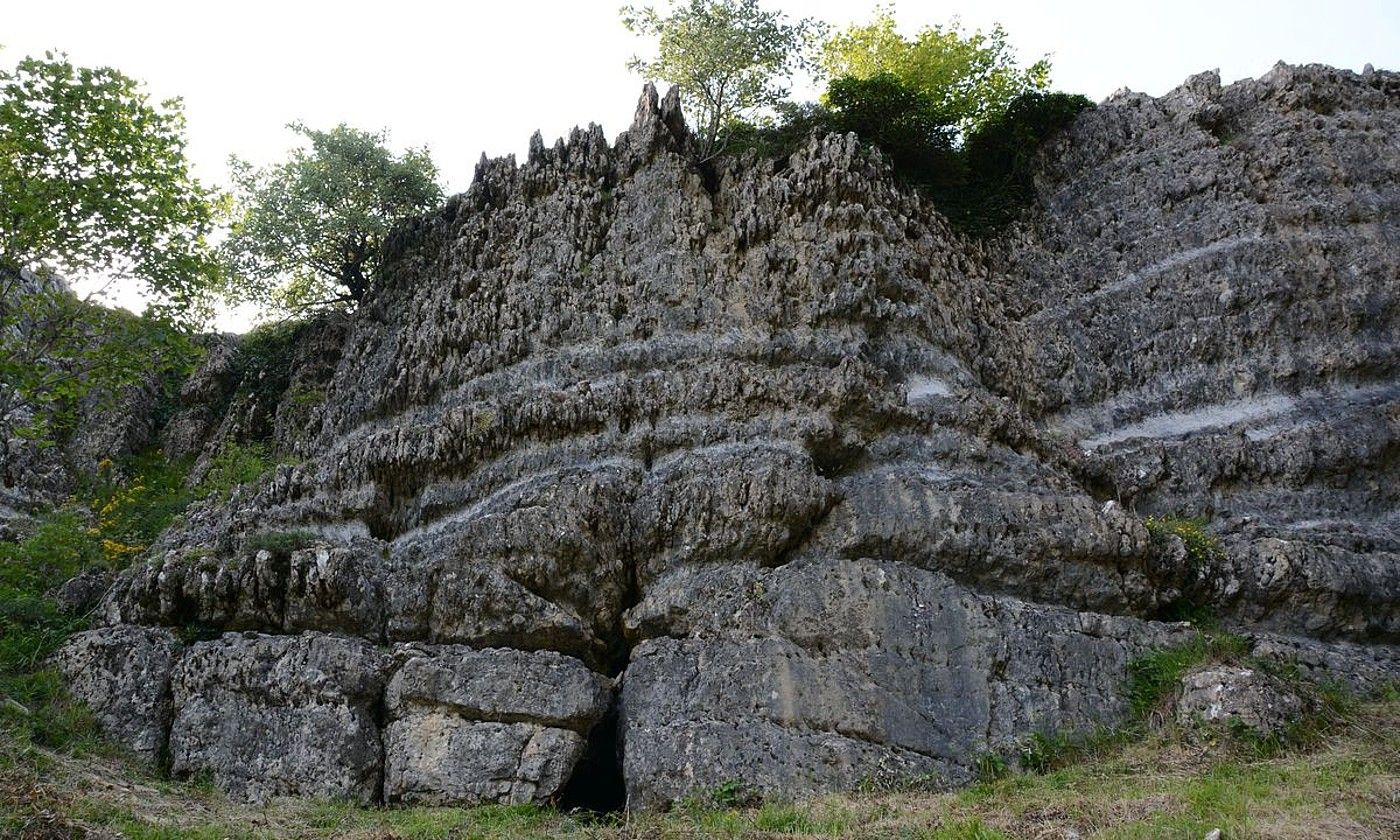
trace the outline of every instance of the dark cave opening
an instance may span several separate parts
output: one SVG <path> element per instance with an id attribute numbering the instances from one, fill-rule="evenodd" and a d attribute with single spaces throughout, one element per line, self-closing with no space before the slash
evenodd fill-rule
<path id="1" fill-rule="evenodd" d="M 564 810 L 579 810 L 601 814 L 621 812 L 626 806 L 626 788 L 623 774 L 619 719 L 619 703 L 615 700 L 601 720 L 595 725 L 590 733 L 585 751 L 575 768 L 573 774 L 560 795 L 558 806 Z"/>

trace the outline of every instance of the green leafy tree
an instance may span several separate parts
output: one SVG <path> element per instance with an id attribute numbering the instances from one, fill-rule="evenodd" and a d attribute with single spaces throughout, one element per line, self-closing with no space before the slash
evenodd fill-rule
<path id="1" fill-rule="evenodd" d="M 0 70 L 0 460 L 5 485 L 13 481 L 12 451 L 16 443 L 46 444 L 86 397 L 114 394 L 121 386 L 183 359 L 188 348 L 177 329 L 198 322 L 200 297 L 213 281 L 214 263 L 206 242 L 214 214 L 211 194 L 190 176 L 184 150 L 184 118 L 179 100 L 152 103 L 137 82 L 111 68 L 79 68 L 57 53 L 22 59 L 13 71 Z M 96 305 L 93 298 L 109 287 L 136 284 L 151 304 L 140 320 Z M 106 281 L 99 291 L 80 301 L 59 277 Z"/>
<path id="2" fill-rule="evenodd" d="M 955 187 L 935 191 L 941 209 L 958 227 L 975 233 L 991 232 L 1013 221 L 1035 198 L 1034 177 L 1037 157 L 1043 145 L 1070 124 L 1076 116 L 1094 105 L 1085 96 L 1071 94 L 1030 92 L 1017 97 L 1002 114 L 994 116 L 967 137 L 962 150 L 966 170 L 964 183 Z"/>
<path id="3" fill-rule="evenodd" d="M 737 120 L 748 118 L 785 100 L 792 75 L 810 64 L 807 53 L 825 31 L 822 23 L 806 18 L 789 24 L 781 13 L 766 11 L 754 0 L 677 0 L 664 16 L 651 7 L 624 7 L 621 11 L 624 26 L 636 35 L 658 39 L 655 59 L 632 58 L 628 67 L 644 75 L 677 85 L 687 108 L 697 121 L 701 161 L 711 159 L 724 151 L 728 133 Z"/>
<path id="4" fill-rule="evenodd" d="M 900 35 L 891 9 L 882 9 L 869 24 L 856 25 L 833 35 L 822 46 L 820 64 L 832 78 L 849 77 L 867 79 L 886 72 L 926 96 L 945 118 L 966 134 L 1005 110 L 1014 99 L 1024 93 L 1045 90 L 1049 84 L 1050 64 L 1047 56 L 1024 68 L 1018 66 L 1006 33 L 999 24 L 988 31 L 965 32 L 956 20 L 946 26 L 928 26 L 911 39 Z"/>
<path id="5" fill-rule="evenodd" d="M 911 182 L 926 186 L 951 184 L 959 178 L 961 167 L 954 149 L 954 130 L 943 113 L 929 97 L 888 73 L 880 73 L 868 78 L 843 77 L 832 82 L 826 96 L 830 114 L 827 122 L 834 131 L 853 132 L 867 142 L 877 145 L 889 156 L 896 171 Z"/>
<path id="6" fill-rule="evenodd" d="M 223 247 L 229 296 L 298 311 L 320 307 L 353 306 L 364 298 L 379 264 L 381 247 L 395 223 L 429 209 L 441 201 L 438 172 L 426 149 L 411 149 L 397 156 L 386 147 L 386 134 L 361 131 L 342 124 L 328 131 L 314 130 L 297 123 L 289 127 L 310 142 L 310 147 L 293 150 L 285 163 L 259 169 L 235 157 L 230 161 L 236 193 L 234 219 Z"/>

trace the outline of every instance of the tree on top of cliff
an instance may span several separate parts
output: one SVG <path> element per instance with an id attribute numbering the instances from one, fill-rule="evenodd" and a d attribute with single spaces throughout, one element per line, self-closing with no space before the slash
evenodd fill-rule
<path id="1" fill-rule="evenodd" d="M 57 53 L 25 58 L 11 71 L 0 70 L 0 468 L 6 485 L 12 480 L 15 444 L 50 444 L 85 397 L 115 394 L 121 387 L 184 361 L 187 349 L 178 329 L 199 322 L 201 294 L 213 283 L 215 264 L 205 239 L 213 224 L 212 194 L 190 176 L 184 150 L 184 118 L 178 99 L 153 104 L 136 81 L 111 68 L 79 68 Z M 96 305 L 93 298 L 109 288 L 138 284 L 149 302 L 146 316 L 139 318 Z M 59 277 L 104 281 L 98 291 L 80 300 Z"/>
<path id="2" fill-rule="evenodd" d="M 808 64 L 805 54 L 824 30 L 824 25 L 808 17 L 788 24 L 781 13 L 764 11 L 755 0 L 692 0 L 674 3 L 664 17 L 652 7 L 623 7 L 623 24 L 635 34 L 658 39 L 656 57 L 648 61 L 634 56 L 628 67 L 647 76 L 678 85 L 686 105 L 697 121 L 701 160 L 706 160 L 722 153 L 730 123 L 781 103 L 788 96 L 787 84 L 795 72 Z"/>
<path id="3" fill-rule="evenodd" d="M 433 208 L 442 198 L 437 169 L 426 149 L 410 149 L 397 156 L 386 147 L 386 134 L 366 132 L 342 124 L 328 131 L 318 131 L 297 123 L 288 127 L 310 141 L 310 149 L 294 149 L 285 163 L 259 169 L 236 157 L 230 158 L 231 176 L 236 189 L 234 221 L 222 251 L 226 265 L 227 296 L 294 311 L 355 305 L 362 300 L 377 269 L 384 240 L 396 222 Z"/>
<path id="4" fill-rule="evenodd" d="M 870 23 L 851 27 L 830 37 L 823 45 L 819 64 L 832 78 L 851 77 L 864 80 L 886 73 L 927 97 L 930 103 L 949 122 L 966 134 L 1006 111 L 1012 101 L 1022 94 L 1047 90 L 1051 66 L 1047 56 L 1024 68 L 1018 66 L 1004 30 L 999 24 L 987 32 L 965 32 L 956 20 L 945 26 L 927 26 L 910 39 L 900 35 L 891 9 L 881 9 Z"/>

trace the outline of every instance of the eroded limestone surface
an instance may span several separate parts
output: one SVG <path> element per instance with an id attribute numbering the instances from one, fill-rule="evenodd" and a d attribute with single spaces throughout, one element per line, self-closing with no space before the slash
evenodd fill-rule
<path id="1" fill-rule="evenodd" d="M 526 162 L 483 159 L 471 189 L 393 237 L 380 283 L 350 320 L 318 335 L 315 379 L 326 403 L 277 427 L 313 423 L 296 437 L 305 460 L 188 517 L 107 593 L 101 623 L 69 648 L 154 650 L 131 658 L 90 655 L 75 689 L 103 709 L 112 731 L 142 749 L 165 738 L 176 775 L 206 771 L 236 795 L 339 795 L 370 801 L 547 801 L 620 785 L 635 806 L 655 805 L 732 780 L 792 795 L 924 774 L 963 782 L 984 750 L 1006 749 L 1036 731 L 1078 731 L 1122 719 L 1124 670 L 1134 655 L 1187 638 L 1190 629 L 1165 619 L 1206 604 L 1252 633 L 1255 651 L 1363 685 L 1398 676 L 1400 362 L 1400 76 L 1281 66 L 1265 77 L 1224 88 L 1208 73 L 1160 99 L 1125 93 L 1084 114 L 1047 151 L 1037 205 L 1024 222 L 990 243 L 962 238 L 851 136 L 814 137 L 787 160 L 732 159 L 698 171 L 676 97 L 645 91 L 633 127 L 612 144 L 595 125 L 547 148 L 537 135 Z M 1145 513 L 1205 515 L 1226 549 L 1209 569 L 1148 535 Z M 157 699 L 125 713 L 107 697 L 138 665 L 171 690 L 168 716 Z M 195 625 L 227 633 L 178 650 L 140 628 Z M 179 429 L 185 452 L 206 420 L 193 404 Z"/>

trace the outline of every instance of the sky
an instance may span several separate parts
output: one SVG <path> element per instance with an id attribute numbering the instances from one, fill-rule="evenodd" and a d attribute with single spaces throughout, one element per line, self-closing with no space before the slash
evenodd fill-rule
<path id="1" fill-rule="evenodd" d="M 79 64 L 112 66 L 146 83 L 155 98 L 182 97 L 188 122 L 189 153 L 196 176 L 206 183 L 223 184 L 230 153 L 260 164 L 278 161 L 295 141 L 285 124 L 298 120 L 319 128 L 343 122 L 368 130 L 388 129 L 392 147 L 429 146 L 450 193 L 466 189 L 480 154 L 523 156 L 531 134 L 539 128 L 549 144 L 574 126 L 597 122 L 613 137 L 628 126 L 643 81 L 625 68 L 626 58 L 647 48 L 619 24 L 620 0 L 531 0 L 527 2 L 383 2 L 298 0 L 219 2 L 136 0 L 0 0 L 0 64 L 12 66 L 22 56 L 58 48 Z M 905 0 L 891 5 L 907 31 L 957 18 L 969 29 L 1002 24 L 1025 63 L 1051 55 L 1053 87 L 1101 100 L 1121 87 L 1160 96 L 1196 72 L 1218 68 L 1225 82 L 1263 74 L 1278 61 L 1400 69 L 1400 0 L 1230 2 L 1226 0 L 1175 0 L 1171 2 L 1044 0 L 983 0 L 976 2 Z M 871 18 L 873 0 L 767 0 L 764 6 L 842 26 Z M 251 315 L 246 311 L 221 313 L 219 327 L 242 330 Z"/>

